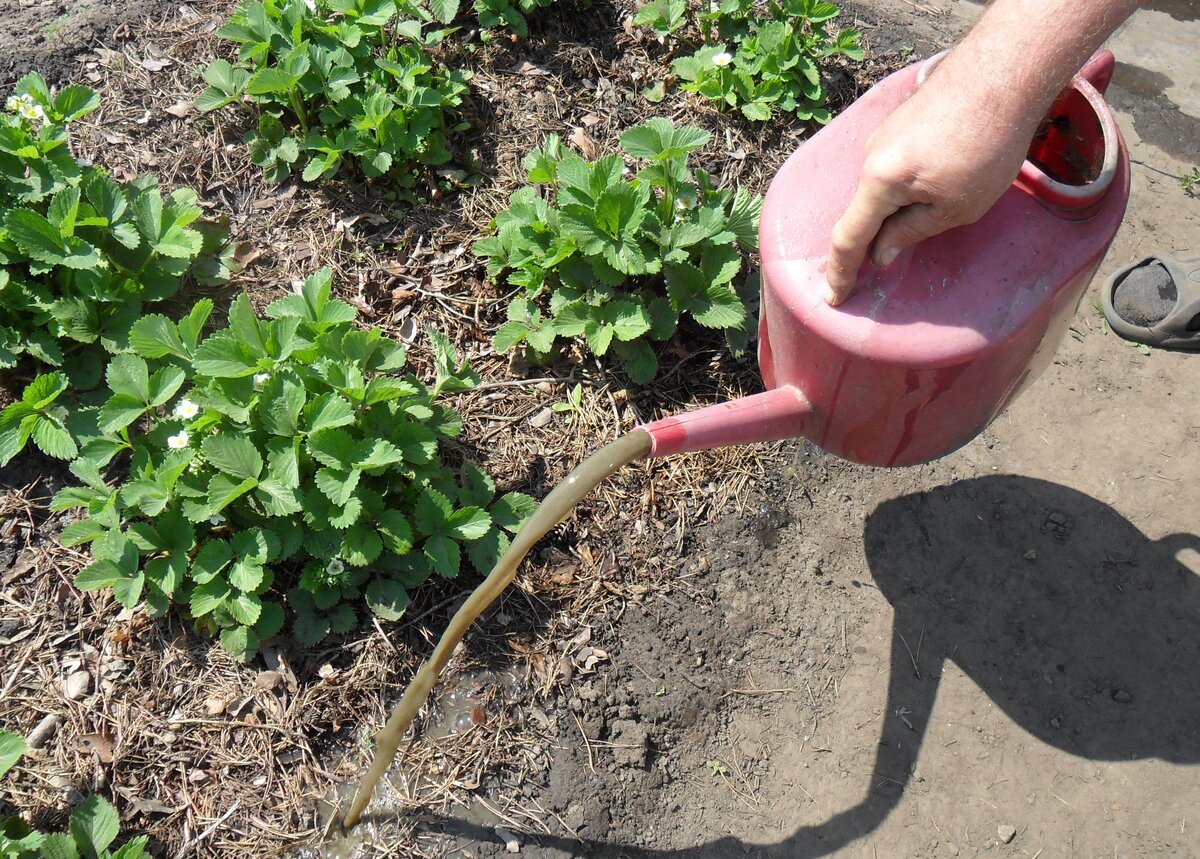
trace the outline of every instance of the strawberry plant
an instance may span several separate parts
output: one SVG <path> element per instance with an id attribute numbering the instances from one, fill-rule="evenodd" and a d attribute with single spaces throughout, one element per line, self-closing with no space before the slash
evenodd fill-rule
<path id="1" fill-rule="evenodd" d="M 326 268 L 306 279 L 298 291 L 268 305 L 265 319 L 255 316 L 244 294 L 231 303 L 227 327 L 201 338 L 212 304 L 204 299 L 178 323 L 154 314 L 133 325 L 130 353 L 116 356 L 106 372 L 111 397 L 88 415 L 94 429 L 81 437 L 81 455 L 70 466 L 83 485 L 64 489 L 54 498 L 53 509 L 84 507 L 88 515 L 63 530 L 64 545 L 91 543 L 93 560 L 76 578 L 80 589 L 110 588 L 126 607 L 142 601 L 158 616 L 173 602 L 186 606 L 198 626 L 220 634 L 224 647 L 242 659 L 254 654 L 260 641 L 279 632 L 290 607 L 293 636 L 306 645 L 353 628 L 363 599 L 379 617 L 398 619 L 408 603 L 408 591 L 432 574 L 455 578 L 466 562 L 488 570 L 534 503 L 515 492 L 497 498 L 491 478 L 469 462 L 453 469 L 442 456 L 442 442 L 463 429 L 457 412 L 437 401 L 441 393 L 470 389 L 477 378 L 441 335 L 431 332 L 437 374 L 432 386 L 399 372 L 407 359 L 403 347 L 380 332 L 355 328 L 353 306 L 330 297 L 330 272 Z M 128 459 L 128 477 L 117 485 L 105 480 L 101 470 L 117 455 Z"/>
<path id="2" fill-rule="evenodd" d="M 650 343 L 669 339 L 685 316 L 705 327 L 726 331 L 735 347 L 744 340 L 745 308 L 734 282 L 742 263 L 738 249 L 755 250 L 761 198 L 742 191 L 716 188 L 706 171 L 688 168 L 689 154 L 709 141 L 708 132 L 657 117 L 626 131 L 620 141 L 627 155 L 645 162 L 634 174 L 619 154 L 589 162 L 568 150 L 554 134 L 525 160 L 529 182 L 544 186 L 545 196 L 533 185 L 518 189 L 492 223 L 495 233 L 475 243 L 474 252 L 486 261 L 488 275 L 521 288 L 493 342 L 499 352 L 521 344 L 535 360 L 547 360 L 559 339 L 581 337 L 596 356 L 614 352 L 634 381 L 647 382 L 657 373 L 657 357 Z"/>
<path id="3" fill-rule="evenodd" d="M 70 150 L 68 124 L 95 109 L 99 102 L 93 90 L 74 84 L 52 94 L 42 77 L 33 72 L 20 79 L 0 118 L 0 369 L 12 368 L 24 357 L 64 370 L 74 386 L 88 388 L 99 380 L 104 354 L 125 348 L 129 329 L 145 305 L 172 296 L 189 273 L 205 280 L 219 280 L 228 273 L 221 229 L 201 227 L 195 193 L 181 188 L 164 197 L 151 176 L 121 184 L 96 166 L 78 160 Z"/>
<path id="4" fill-rule="evenodd" d="M 749 120 L 768 120 L 778 111 L 824 123 L 831 119 L 818 65 L 820 59 L 839 54 L 858 60 L 863 57 L 856 30 L 846 27 L 831 33 L 826 26 L 840 11 L 836 4 L 822 0 L 768 0 L 761 16 L 753 0 L 712 0 L 706 11 L 694 12 L 689 20 L 684 0 L 653 0 L 640 8 L 633 21 L 651 28 L 661 41 L 681 31 L 699 39 L 692 53 L 675 59 L 671 70 L 684 82 L 682 87 L 729 108 L 738 108 Z"/>
<path id="5" fill-rule="evenodd" d="M 457 12 L 457 2 L 431 2 L 432 12 L 403 0 L 253 0 L 242 4 L 218 33 L 239 45 L 238 61 L 216 60 L 203 71 L 208 86 L 196 101 L 198 108 L 211 111 L 233 103 L 254 105 L 258 125 L 249 138 L 252 159 L 274 183 L 298 171 L 306 182 L 331 177 L 348 161 L 369 178 L 386 176 L 402 187 L 410 187 L 421 167 L 450 161 L 450 136 L 468 125 L 455 120 L 470 73 L 439 67 L 429 52 L 450 32 L 444 29 L 424 30 L 435 12 L 446 22 Z"/>
<path id="6" fill-rule="evenodd" d="M 135 838 L 116 850 L 108 849 L 119 833 L 119 818 L 114 808 L 100 796 L 93 795 L 82 801 L 71 813 L 68 824 L 68 832 L 48 834 L 35 830 L 18 816 L 0 818 L 0 855 L 6 859 L 77 859 L 81 856 L 91 859 L 141 859 L 150 855 L 146 850 L 147 836 Z M 0 778 L 18 761 L 26 749 L 26 742 L 18 735 L 0 728 Z"/>
<path id="7" fill-rule="evenodd" d="M 527 17 L 538 9 L 549 6 L 555 0 L 475 0 L 474 7 L 480 26 L 486 29 L 504 26 L 522 38 L 528 35 L 528 24 Z"/>

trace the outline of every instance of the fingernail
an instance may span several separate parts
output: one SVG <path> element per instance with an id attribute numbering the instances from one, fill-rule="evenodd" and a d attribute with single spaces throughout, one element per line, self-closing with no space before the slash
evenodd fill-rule
<path id="1" fill-rule="evenodd" d="M 900 252 L 898 248 L 892 247 L 887 247 L 879 255 L 880 266 L 885 268 L 891 264 L 896 259 Z"/>
<path id="2" fill-rule="evenodd" d="M 831 288 L 827 288 L 825 298 L 826 303 L 831 306 L 836 306 L 838 302 L 837 293 Z"/>

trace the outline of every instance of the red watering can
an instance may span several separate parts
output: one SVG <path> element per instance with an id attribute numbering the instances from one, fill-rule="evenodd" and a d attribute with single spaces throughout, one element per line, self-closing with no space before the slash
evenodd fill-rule
<path id="1" fill-rule="evenodd" d="M 1113 73 L 1113 54 L 1098 51 L 1052 106 L 1013 185 L 978 223 L 953 229 L 904 251 L 886 271 L 864 263 L 854 296 L 836 309 L 825 304 L 825 275 L 818 269 L 828 252 L 833 225 L 852 199 L 871 132 L 919 85 L 939 56 L 902 70 L 880 82 L 792 155 L 769 186 L 761 217 L 762 298 L 758 358 L 766 392 L 646 424 L 654 455 L 803 436 L 842 458 L 879 466 L 915 465 L 946 455 L 973 439 L 1048 365 L 1120 224 L 1129 194 L 1129 157 L 1112 113 L 1102 96 Z"/>

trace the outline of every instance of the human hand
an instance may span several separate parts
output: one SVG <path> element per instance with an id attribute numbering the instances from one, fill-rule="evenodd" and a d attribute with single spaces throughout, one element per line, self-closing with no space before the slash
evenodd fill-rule
<path id="1" fill-rule="evenodd" d="M 1016 102 L 996 79 L 968 66 L 952 53 L 938 64 L 923 85 L 879 126 L 867 143 L 862 173 L 853 199 L 834 228 L 827 270 L 828 302 L 837 306 L 853 292 L 858 270 L 869 252 L 874 265 L 888 267 L 903 249 L 957 226 L 972 223 L 981 218 L 1011 185 L 1019 171 L 1041 115 Z"/>

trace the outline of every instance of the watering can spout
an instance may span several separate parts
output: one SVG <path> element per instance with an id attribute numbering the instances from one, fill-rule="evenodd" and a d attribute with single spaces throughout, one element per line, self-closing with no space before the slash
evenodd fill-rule
<path id="1" fill-rule="evenodd" d="M 640 429 L 651 435 L 652 445 L 649 455 L 654 457 L 726 446 L 746 444 L 806 436 L 813 425 L 813 409 L 808 399 L 794 386 L 786 385 L 774 389 L 644 424 Z"/>

